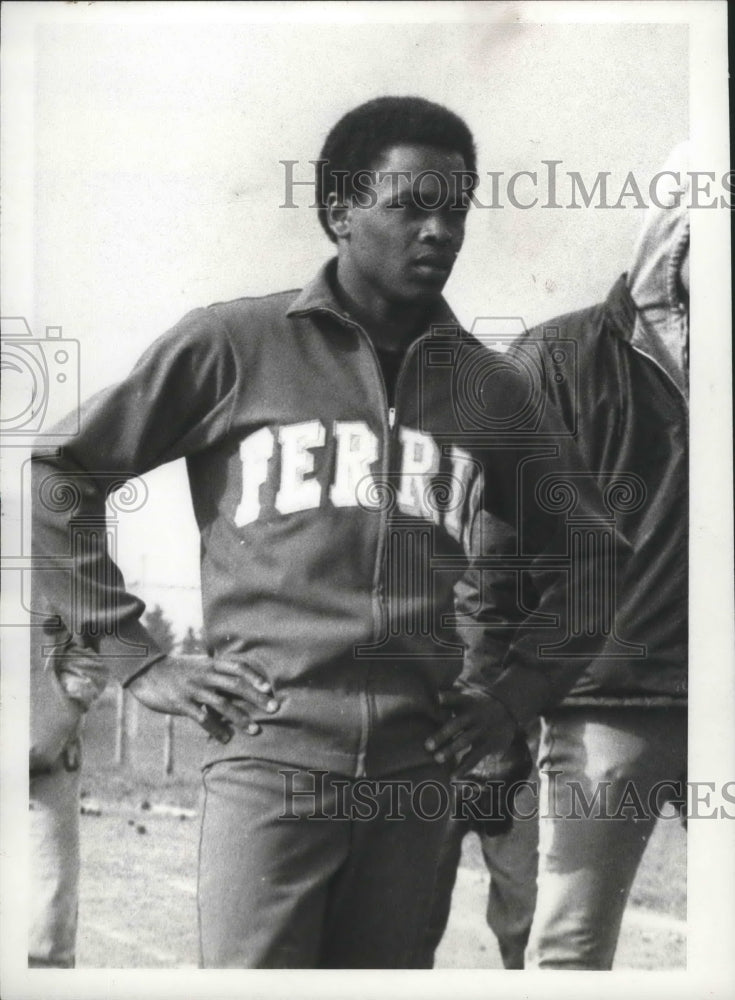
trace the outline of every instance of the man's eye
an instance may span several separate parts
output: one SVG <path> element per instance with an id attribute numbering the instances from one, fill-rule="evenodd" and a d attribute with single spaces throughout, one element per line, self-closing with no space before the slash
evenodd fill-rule
<path id="1" fill-rule="evenodd" d="M 437 204 L 429 198 L 423 199 L 419 196 L 414 196 L 406 199 L 406 207 L 409 212 L 416 215 L 433 214 L 437 213 Z"/>

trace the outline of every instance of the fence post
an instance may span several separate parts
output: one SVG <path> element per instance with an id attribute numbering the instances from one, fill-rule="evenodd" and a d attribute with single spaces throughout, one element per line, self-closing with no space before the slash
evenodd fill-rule
<path id="1" fill-rule="evenodd" d="M 164 773 L 168 776 L 174 773 L 174 715 L 166 715 L 165 722 L 164 755 Z"/>
<path id="2" fill-rule="evenodd" d="M 128 757 L 128 740 L 127 725 L 126 698 L 127 694 L 125 689 L 119 684 L 117 688 L 116 713 L 115 740 L 115 763 L 119 765 L 127 763 Z"/>

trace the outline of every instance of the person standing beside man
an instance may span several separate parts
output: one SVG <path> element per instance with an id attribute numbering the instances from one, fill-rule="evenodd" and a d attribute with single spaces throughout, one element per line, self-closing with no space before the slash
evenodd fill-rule
<path id="1" fill-rule="evenodd" d="M 491 880 L 486 919 L 497 938 L 505 968 L 609 969 L 612 965 L 625 906 L 640 861 L 659 813 L 684 806 L 687 748 L 688 390 L 689 227 L 685 201 L 688 185 L 686 144 L 676 149 L 656 180 L 660 204 L 651 208 L 635 248 L 630 271 L 618 279 L 604 303 L 547 322 L 516 339 L 506 356 L 510 362 L 542 363 L 544 390 L 564 420 L 632 551 L 615 580 L 608 641 L 578 679 L 569 695 L 528 734 L 535 762 L 532 773 L 520 750 L 480 762 L 473 775 L 507 776 L 504 822 L 452 822 L 442 851 L 439 880 L 444 885 L 430 923 L 431 948 L 436 948 L 445 930 L 462 841 L 469 830 L 477 831 Z M 514 570 L 485 570 L 481 615 L 470 626 L 469 656 L 486 673 L 502 662 L 513 639 L 520 583 Z M 554 379 L 554 355 L 561 351 L 573 359 L 575 378 Z M 539 597 L 528 577 L 523 584 L 523 604 L 532 609 Z M 499 555 L 507 544 L 496 530 L 487 554 Z M 581 603 L 576 612 L 580 623 L 585 615 Z"/>
<path id="2" fill-rule="evenodd" d="M 84 715 L 105 688 L 108 673 L 104 661 L 79 647 L 74 650 L 74 660 L 55 657 L 46 663 L 41 652 L 43 641 L 53 641 L 53 635 L 40 630 L 33 637 L 31 649 L 30 690 L 30 731 L 29 816 L 30 872 L 28 956 L 29 968 L 74 968 L 76 961 L 76 948 L 80 862 L 79 826 L 81 757 L 81 728 Z"/>
<path id="3" fill-rule="evenodd" d="M 689 242 L 687 145 L 677 147 L 659 177 L 659 204 L 650 207 L 627 273 L 617 281 L 603 304 L 543 324 L 577 345 L 580 392 L 576 400 L 553 379 L 546 383 L 567 424 L 576 428 L 575 440 L 619 521 L 633 551 L 615 582 L 615 641 L 586 668 L 561 706 L 544 716 L 539 757 L 541 779 L 538 893 L 528 952 L 530 967 L 604 970 L 612 967 L 625 907 L 644 850 L 659 815 L 677 816 L 686 806 L 688 646 L 688 460 Z"/>

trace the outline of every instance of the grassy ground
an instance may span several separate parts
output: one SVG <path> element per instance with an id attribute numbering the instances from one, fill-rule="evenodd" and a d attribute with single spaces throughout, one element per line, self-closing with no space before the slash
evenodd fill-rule
<path id="1" fill-rule="evenodd" d="M 196 923 L 196 871 L 198 838 L 199 760 L 206 736 L 188 721 L 175 720 L 174 775 L 164 775 L 164 719 L 141 710 L 137 720 L 137 736 L 130 742 L 129 759 L 123 767 L 114 763 L 115 703 L 108 698 L 87 720 L 83 782 L 85 808 L 98 802 L 102 815 L 82 815 L 83 871 L 81 889 L 78 966 L 82 968 L 156 968 L 195 967 L 198 961 Z M 631 895 L 616 959 L 616 968 L 669 969 L 685 966 L 686 868 L 686 836 L 677 821 L 660 822 L 646 852 Z M 449 924 L 437 957 L 437 967 L 466 968 L 500 968 L 496 942 L 484 923 L 488 881 L 476 836 L 467 836 Z"/>
<path id="2" fill-rule="evenodd" d="M 82 870 L 78 951 L 78 968 L 195 968 L 198 961 L 196 899 L 197 817 L 162 814 L 119 803 L 104 804 L 101 816 L 82 816 Z M 660 824 L 648 851 L 637 882 L 638 890 L 626 914 L 615 964 L 620 969 L 672 969 L 685 967 L 686 941 L 683 924 L 667 915 L 680 908 L 677 891 L 669 891 L 675 880 L 661 876 L 684 865 L 683 831 Z M 496 941 L 484 922 L 488 880 L 474 838 L 467 837 L 448 927 L 437 955 L 437 968 L 501 968 Z"/>

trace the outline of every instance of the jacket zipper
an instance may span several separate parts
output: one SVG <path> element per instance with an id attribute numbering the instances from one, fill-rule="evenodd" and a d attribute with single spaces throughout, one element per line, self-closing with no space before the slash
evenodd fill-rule
<path id="1" fill-rule="evenodd" d="M 383 416 L 384 446 L 381 474 L 386 477 L 389 469 L 390 447 L 395 430 L 398 406 L 389 407 L 386 387 L 377 353 L 369 336 L 361 327 L 357 327 L 368 344 L 375 363 L 375 371 L 384 403 Z M 385 555 L 388 513 L 382 512 L 376 556 L 373 587 L 374 593 L 379 595 L 381 602 L 381 616 L 374 616 L 374 640 L 378 641 L 382 619 L 382 602 L 384 598 L 382 580 Z M 398 403 L 401 380 L 414 349 L 421 336 L 409 345 L 405 353 L 396 378 L 395 391 L 395 402 Z"/>
<path id="2" fill-rule="evenodd" d="M 395 410 L 389 407 L 387 389 L 375 348 L 368 334 L 360 326 L 356 325 L 360 335 L 367 343 L 373 358 L 374 369 L 383 403 L 381 418 L 383 437 L 383 443 L 381 463 L 381 475 L 386 481 L 389 469 L 391 439 L 392 435 L 391 411 L 395 422 Z M 378 639 L 385 613 L 382 580 L 382 569 L 387 528 L 388 512 L 381 511 L 375 564 L 373 575 L 372 601 L 373 609 L 373 630 L 374 642 Z M 370 667 L 366 665 L 364 688 L 362 692 L 362 723 L 356 763 L 356 778 L 367 777 L 366 762 L 370 727 L 372 723 L 372 715 L 370 702 L 369 679 Z"/>
<path id="3" fill-rule="evenodd" d="M 400 382 L 413 350 L 421 337 L 413 341 L 406 350 L 396 377 L 394 407 L 389 406 L 387 389 L 377 352 L 369 335 L 359 325 L 354 324 L 366 342 L 372 354 L 377 378 L 383 401 L 382 421 L 383 425 L 383 456 L 381 466 L 381 473 L 387 481 L 390 457 L 390 449 L 396 424 Z M 387 613 L 383 583 L 387 533 L 388 511 L 382 511 L 379 532 L 373 581 L 373 606 L 374 642 L 378 641 Z M 369 732 L 372 721 L 369 690 L 369 666 L 365 678 L 363 724 L 358 752 L 356 777 L 366 777 L 365 765 Z"/>
<path id="4" fill-rule="evenodd" d="M 397 407 L 390 407 L 386 386 L 377 352 L 369 335 L 357 322 L 330 309 L 325 309 L 340 321 L 354 328 L 367 344 L 373 358 L 374 370 L 383 403 L 381 416 L 383 435 L 383 451 L 381 465 L 381 474 L 386 480 L 389 469 L 390 447 L 397 416 Z M 372 590 L 374 642 L 378 641 L 385 614 L 385 596 L 382 582 L 386 543 L 388 515 L 387 511 L 381 511 Z M 361 731 L 357 754 L 355 778 L 366 777 L 366 761 L 368 738 L 372 720 L 369 691 L 369 666 L 366 671 L 361 708 Z M 398 403 L 400 383 L 409 360 L 416 346 L 424 335 L 420 335 L 408 346 L 397 374 L 395 388 L 395 402 Z"/>

